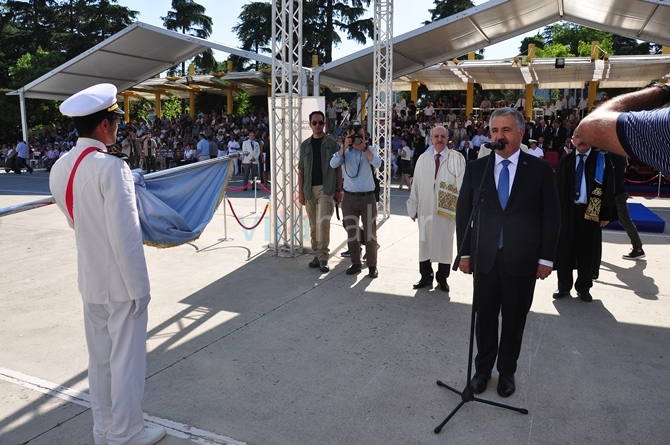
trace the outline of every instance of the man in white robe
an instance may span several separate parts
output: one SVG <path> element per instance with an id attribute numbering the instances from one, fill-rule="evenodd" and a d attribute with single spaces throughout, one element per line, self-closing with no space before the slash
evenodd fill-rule
<path id="1" fill-rule="evenodd" d="M 418 159 L 414 170 L 413 185 L 407 204 L 408 214 L 414 221 L 418 219 L 420 236 L 419 257 L 420 281 L 414 284 L 413 288 L 417 289 L 432 285 L 433 279 L 432 262 L 438 262 L 438 269 L 435 278 L 442 292 L 450 292 L 447 282 L 453 257 L 456 204 L 465 168 L 465 159 L 459 152 L 447 149 L 448 133 L 444 127 L 437 127 L 430 133 L 432 147 L 424 152 Z"/>

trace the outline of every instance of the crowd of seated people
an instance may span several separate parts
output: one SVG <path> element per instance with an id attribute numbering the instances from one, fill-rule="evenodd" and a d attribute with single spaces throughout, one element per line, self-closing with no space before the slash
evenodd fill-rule
<path id="1" fill-rule="evenodd" d="M 110 152 L 117 153 L 126 160 L 131 168 L 140 168 L 144 171 L 152 171 L 161 170 L 198 161 L 197 143 L 200 134 L 204 134 L 207 141 L 213 142 L 216 150 L 208 150 L 207 155 L 211 158 L 240 152 L 243 143 L 253 131 L 256 135 L 255 139 L 260 146 L 261 154 L 258 172 L 262 172 L 261 179 L 264 183 L 268 180 L 270 165 L 269 117 L 266 110 L 262 109 L 257 112 L 250 112 L 236 116 L 213 110 L 208 113 L 200 112 L 194 119 L 187 115 L 174 119 L 152 117 L 148 120 L 133 120 L 127 123 L 122 122 L 119 126 L 116 143 L 109 148 Z M 49 129 L 32 136 L 28 143 L 30 150 L 30 159 L 35 161 L 37 167 L 44 167 L 48 172 L 58 158 L 64 155 L 76 144 L 77 134 L 72 124 L 60 123 L 53 129 Z M 5 143 L 0 152 L 0 167 L 4 167 L 8 172 L 14 169 L 14 165 L 8 168 L 15 156 L 17 143 Z M 234 162 L 235 174 L 241 173 L 240 158 Z"/>
<path id="2" fill-rule="evenodd" d="M 195 118 L 185 115 L 175 120 L 150 116 L 149 120 L 135 120 L 120 124 L 116 144 L 109 149 L 124 156 L 131 168 L 140 168 L 145 171 L 161 170 L 198 161 L 197 145 L 200 133 L 204 133 L 206 139 L 215 143 L 217 149 L 206 154 L 213 157 L 239 153 L 249 134 L 253 132 L 261 150 L 259 169 L 260 180 L 266 184 L 270 175 L 270 153 L 269 116 L 265 109 L 235 116 L 213 110 L 208 113 L 199 112 Z M 478 111 L 466 116 L 459 97 L 443 95 L 419 108 L 411 101 L 404 100 L 392 109 L 392 156 L 394 174 L 406 184 L 408 174 L 410 186 L 414 163 L 428 146 L 432 129 L 439 125 L 447 129 L 451 147 L 461 152 L 469 160 L 475 159 L 481 144 L 489 140 L 488 125 L 490 110 L 504 106 L 517 107 L 524 102 L 522 93 L 519 100 L 493 103 L 485 96 Z M 561 157 L 573 149 L 572 134 L 583 115 L 585 98 L 576 101 L 568 96 L 558 98 L 555 104 L 548 100 L 543 119 L 527 120 L 523 142 L 535 154 L 556 164 Z M 42 167 L 49 171 L 52 165 L 76 143 L 77 135 L 72 123 L 59 123 L 55 128 L 43 130 L 29 139 L 30 159 L 36 167 Z M 0 166 L 9 172 L 15 168 L 16 143 L 5 143 L 0 151 Z M 242 174 L 241 159 L 233 161 L 234 174 Z M 155 144 L 147 143 L 150 138 Z"/>

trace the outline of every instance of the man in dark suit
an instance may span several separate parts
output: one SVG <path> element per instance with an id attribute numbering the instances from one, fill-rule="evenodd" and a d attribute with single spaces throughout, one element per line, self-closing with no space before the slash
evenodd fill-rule
<path id="1" fill-rule="evenodd" d="M 540 142 L 540 138 L 543 138 L 545 144 L 546 142 L 547 146 L 541 147 L 545 150 L 549 148 L 548 146 L 549 143 L 552 139 L 552 128 L 546 125 L 546 123 L 541 123 L 545 121 L 540 122 L 540 134 L 537 138 L 533 138 L 539 140 Z"/>
<path id="2" fill-rule="evenodd" d="M 560 121 L 556 120 L 552 123 L 551 138 L 551 150 L 557 152 L 562 152 L 566 139 L 566 130 Z"/>
<path id="3" fill-rule="evenodd" d="M 472 160 L 476 160 L 478 156 L 478 151 L 474 149 L 471 145 L 470 141 L 464 141 L 463 148 L 463 149 L 457 151 L 462 154 L 467 162 L 471 161 Z"/>
<path id="4" fill-rule="evenodd" d="M 467 164 L 457 206 L 457 241 L 462 255 L 459 265 L 460 271 L 470 274 L 478 267 L 479 279 L 479 291 L 475 301 L 477 316 L 476 330 L 477 354 L 475 360 L 476 372 L 470 384 L 472 391 L 478 395 L 486 389 L 496 358 L 499 375 L 498 394 L 506 398 L 515 392 L 514 374 L 516 370 L 527 315 L 532 303 L 536 279 L 545 279 L 551 274 L 559 231 L 560 212 L 557 189 L 550 164 L 520 151 L 520 144 L 524 131 L 524 118 L 518 110 L 502 108 L 494 111 L 491 117 L 491 137 L 493 142 L 504 143 L 503 149 L 494 152 L 490 155 Z M 473 197 L 481 184 L 484 191 L 483 205 L 480 210 L 481 226 L 478 258 L 475 243 L 477 236 L 476 222 L 466 238 L 465 234 L 473 204 Z M 498 317 L 502 311 L 502 332 L 498 346 Z"/>
<path id="5" fill-rule="evenodd" d="M 537 119 L 534 125 L 529 126 L 524 134 L 524 138 L 531 139 L 539 140 L 539 138 L 543 136 L 543 129 L 547 127 L 543 120 Z M 524 142 L 526 145 L 530 145 L 528 143 Z M 544 126 L 541 126 L 541 122 L 542 124 Z"/>

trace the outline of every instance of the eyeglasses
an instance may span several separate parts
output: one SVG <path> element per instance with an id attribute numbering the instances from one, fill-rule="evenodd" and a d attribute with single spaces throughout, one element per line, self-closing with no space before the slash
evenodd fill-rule
<path id="1" fill-rule="evenodd" d="M 313 126 L 320 125 L 324 125 L 324 121 L 312 121 L 311 123 Z"/>

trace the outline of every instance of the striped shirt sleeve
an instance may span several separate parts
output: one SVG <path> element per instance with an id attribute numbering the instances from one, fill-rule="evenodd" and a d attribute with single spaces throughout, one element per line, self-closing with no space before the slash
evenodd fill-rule
<path id="1" fill-rule="evenodd" d="M 670 176 L 670 108 L 663 108 L 657 110 L 621 113 L 617 119 L 616 128 L 618 139 L 625 151 L 634 161 L 652 166 L 667 176 Z"/>

